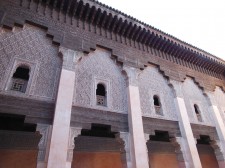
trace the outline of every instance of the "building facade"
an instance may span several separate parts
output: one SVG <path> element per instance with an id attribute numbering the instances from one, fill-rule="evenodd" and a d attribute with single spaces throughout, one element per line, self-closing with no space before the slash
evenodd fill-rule
<path id="1" fill-rule="evenodd" d="M 156 29 L 118 11 L 94 0 L 0 0 L 0 168 L 117 168 L 225 168 L 225 61 Z"/>

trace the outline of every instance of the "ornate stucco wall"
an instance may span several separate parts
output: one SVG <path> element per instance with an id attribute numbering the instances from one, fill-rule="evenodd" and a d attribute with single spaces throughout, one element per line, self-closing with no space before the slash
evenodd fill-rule
<path id="1" fill-rule="evenodd" d="M 125 76 L 126 75 L 122 74 L 122 70 L 121 66 L 116 64 L 115 60 L 111 59 L 111 52 L 101 48 L 97 48 L 97 49 L 89 54 L 84 56 L 78 64 L 76 71 L 76 80 L 75 89 L 76 95 L 74 99 L 74 103 L 79 106 L 88 107 L 105 110 L 109 111 L 113 111 L 123 113 L 127 113 L 127 104 L 126 81 Z M 102 83 L 106 86 L 107 94 L 107 106 L 105 107 L 97 106 L 95 98 L 96 91 L 96 87 L 98 83 Z"/>
<path id="2" fill-rule="evenodd" d="M 159 71 L 156 67 L 152 66 L 148 66 L 144 71 L 140 73 L 139 78 L 139 87 L 141 104 L 142 112 L 143 116 L 173 120 L 177 120 L 176 110 L 175 105 L 173 99 L 174 98 L 172 89 L 169 87 L 168 82 Z M 153 101 L 153 97 L 154 95 L 158 96 L 161 102 L 162 110 L 163 115 L 160 115 L 156 114 Z"/>
<path id="3" fill-rule="evenodd" d="M 23 28 L 17 27 L 14 28 L 13 31 L 8 31 L 5 29 L 1 29 L 0 34 L 0 88 L 3 92 L 7 94 L 20 96 L 40 99 L 47 100 L 51 101 L 55 99 L 56 95 L 60 72 L 62 61 L 58 54 L 58 47 L 52 43 L 52 39 L 46 36 L 46 31 L 37 27 L 26 24 Z M 10 81 L 13 74 L 18 66 L 23 64 L 27 65 L 31 68 L 29 76 L 30 76 L 29 81 L 26 92 L 26 94 L 22 94 L 10 91 Z"/>
<path id="4" fill-rule="evenodd" d="M 190 122 L 193 123 L 214 126 L 212 118 L 210 114 L 211 112 L 209 107 L 210 107 L 209 103 L 208 103 L 206 98 L 203 94 L 203 92 L 194 81 L 190 78 L 186 78 L 182 86 L 182 90 L 183 92 L 185 103 L 187 110 Z M 199 108 L 202 118 L 203 122 L 199 122 L 195 113 L 194 106 L 194 104 L 197 104 Z"/>

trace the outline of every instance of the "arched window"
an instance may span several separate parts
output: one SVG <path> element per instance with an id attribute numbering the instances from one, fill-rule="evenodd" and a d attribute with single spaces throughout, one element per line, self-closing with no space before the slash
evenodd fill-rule
<path id="1" fill-rule="evenodd" d="M 199 122 L 202 122 L 202 119 L 200 111 L 198 105 L 194 104 L 194 107 L 195 113 Z"/>
<path id="2" fill-rule="evenodd" d="M 154 105 L 156 113 L 157 114 L 158 114 L 162 115 L 162 111 L 161 104 L 159 97 L 156 95 L 153 96 Z"/>
<path id="3" fill-rule="evenodd" d="M 153 98 L 154 102 L 154 106 L 160 106 L 160 101 L 158 96 L 154 95 Z"/>
<path id="4" fill-rule="evenodd" d="M 29 78 L 29 76 L 30 68 L 26 66 L 19 66 L 16 70 L 14 74 L 13 73 L 12 81 L 11 90 L 17 91 L 25 93 L 27 86 Z"/>
<path id="5" fill-rule="evenodd" d="M 106 106 L 107 105 L 106 98 L 106 90 L 104 85 L 99 83 L 98 85 L 97 83 L 96 96 L 96 101 L 97 105 Z"/>

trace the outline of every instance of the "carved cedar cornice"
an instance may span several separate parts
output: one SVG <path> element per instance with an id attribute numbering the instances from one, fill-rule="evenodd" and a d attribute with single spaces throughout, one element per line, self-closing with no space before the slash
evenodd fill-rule
<path id="1" fill-rule="evenodd" d="M 82 107 L 73 107 L 72 109 L 71 122 L 71 126 L 74 127 L 80 127 L 86 129 L 91 129 L 91 125 L 92 123 L 96 123 L 110 125 L 113 132 L 128 132 L 128 118 L 127 114 L 118 113 L 116 112 L 106 111 L 88 108 Z"/>
<path id="2" fill-rule="evenodd" d="M 43 101 L 31 99 L 19 97 L 6 95 L 0 94 L 0 100 L 1 98 L 0 105 L 0 113 L 6 113 L 13 114 L 17 114 L 26 116 L 25 121 L 25 122 L 30 123 L 40 123 L 51 124 L 53 120 L 54 111 L 55 105 L 54 103 L 50 102 Z"/>
<path id="3" fill-rule="evenodd" d="M 126 16 L 117 20 L 113 14 L 114 13 L 106 13 L 114 10 L 109 9 L 105 11 L 103 6 L 98 4 L 98 9 L 96 12 L 96 6 L 91 6 L 92 3 L 87 3 L 90 1 L 79 1 L 76 6 L 75 1 L 70 1 L 71 6 L 67 6 L 59 8 L 51 8 L 54 7 L 47 3 L 39 4 L 34 1 L 19 0 L 15 1 L 9 1 L 5 2 L 1 1 L 3 9 L 0 8 L 3 17 L 1 25 L 11 28 L 15 25 L 23 25 L 27 22 L 37 25 L 43 28 L 47 29 L 47 34 L 53 38 L 53 42 L 59 44 L 63 47 L 79 51 L 90 52 L 91 49 L 96 49 L 96 44 L 112 50 L 112 55 L 116 57 L 118 62 L 128 63 L 128 62 L 136 67 L 142 68 L 149 63 L 159 65 L 161 69 L 167 77 L 177 80 L 182 80 L 187 76 L 191 76 L 195 78 L 201 86 L 211 91 L 215 89 L 215 86 L 219 86 L 225 89 L 224 78 L 224 62 L 212 56 L 208 55 L 209 58 L 203 58 L 204 54 L 208 54 L 203 52 L 202 54 L 200 50 L 192 51 L 191 46 L 182 47 L 185 43 L 178 44 L 178 48 L 182 48 L 182 51 L 176 51 L 177 44 L 171 40 L 166 39 L 166 34 L 159 35 L 160 31 L 157 32 L 154 28 L 150 27 L 148 31 L 147 30 L 143 31 L 136 25 L 137 28 L 133 28 L 136 22 L 131 19 L 129 23 Z M 145 33 L 149 32 L 147 31 L 154 32 L 154 36 Z M 172 48 L 169 42 L 173 43 Z M 69 12 L 73 11 L 73 15 Z M 58 6 L 62 5 L 60 2 Z M 157 39 L 159 36 L 161 40 Z M 147 41 L 144 43 L 141 41 Z"/>
<path id="4" fill-rule="evenodd" d="M 181 135 L 179 127 L 178 121 L 174 121 L 159 119 L 146 117 L 142 117 L 143 121 L 143 125 L 144 131 L 145 133 L 151 135 L 155 135 L 155 131 L 157 130 L 164 131 L 168 131 L 170 137 L 180 137 Z"/>
<path id="5" fill-rule="evenodd" d="M 37 150 L 38 148 L 38 144 L 41 138 L 41 137 L 40 133 L 36 132 L 36 133 L 29 132 L 13 131 L 8 131 L 0 130 L 0 149 L 10 149 L 27 150 Z"/>
<path id="6" fill-rule="evenodd" d="M 59 1 L 60 0 L 49 1 L 41 2 L 43 1 L 16 0 L 18 1 L 13 3 L 27 9 L 32 10 L 43 15 L 48 16 L 49 12 L 51 18 L 66 23 L 72 20 L 66 18 L 77 18 L 77 27 L 82 27 L 83 22 L 91 23 L 97 28 L 105 29 L 116 34 L 115 39 L 116 41 L 120 41 L 119 37 L 124 37 L 125 39 L 129 39 L 135 43 L 134 45 L 138 48 L 138 44 L 145 45 L 169 55 L 171 55 L 176 58 L 185 61 L 192 63 L 197 66 L 203 67 L 212 71 L 220 74 L 225 72 L 225 62 L 222 60 L 206 52 L 188 44 L 167 34 L 137 20 L 111 8 L 95 1 L 85 0 L 81 0 Z M 4 24 L 7 25 L 7 22 Z"/>
<path id="7" fill-rule="evenodd" d="M 209 136 L 211 140 L 218 140 L 219 138 L 215 127 L 203 125 L 195 124 L 191 124 L 191 127 L 195 138 L 198 139 L 200 138 L 200 135 L 205 135 Z"/>

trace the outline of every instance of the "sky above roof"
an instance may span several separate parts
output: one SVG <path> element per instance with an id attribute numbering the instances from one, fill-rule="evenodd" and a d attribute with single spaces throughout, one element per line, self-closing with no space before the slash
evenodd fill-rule
<path id="1" fill-rule="evenodd" d="M 214 55 L 225 60 L 225 1 L 223 0 L 169 0 L 98 0 L 98 1 L 121 11 L 131 16 L 152 26 L 181 40 L 186 42 Z"/>

